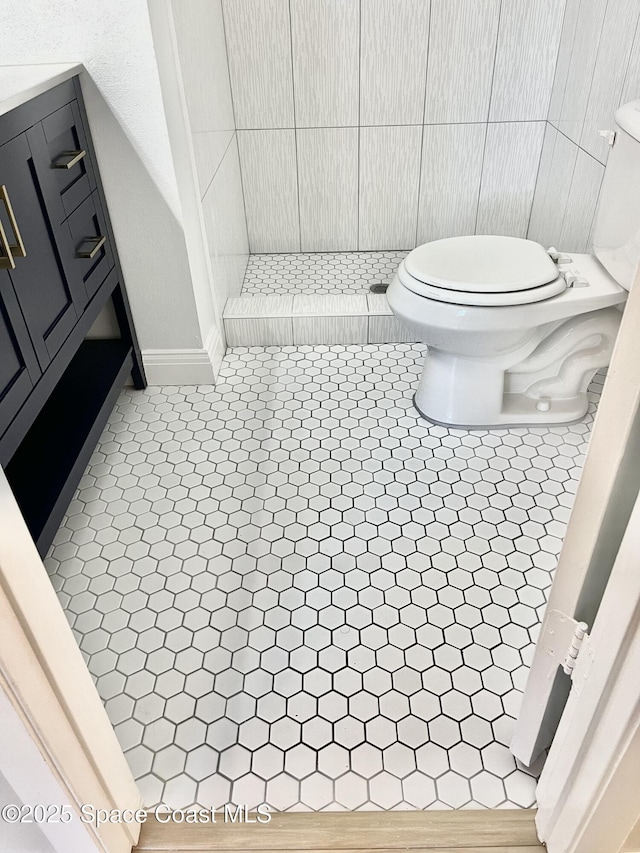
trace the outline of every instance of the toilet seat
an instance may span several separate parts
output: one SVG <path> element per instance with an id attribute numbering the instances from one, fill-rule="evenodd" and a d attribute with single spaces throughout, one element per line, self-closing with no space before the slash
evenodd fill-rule
<path id="1" fill-rule="evenodd" d="M 400 267 L 399 276 L 403 284 L 418 295 L 438 301 L 461 305 L 494 307 L 525 304 L 542 301 L 557 295 L 566 289 L 566 282 L 558 273 L 557 267 L 542 245 L 536 242 L 519 238 L 488 235 L 474 235 L 443 239 L 422 245 L 410 252 Z"/>

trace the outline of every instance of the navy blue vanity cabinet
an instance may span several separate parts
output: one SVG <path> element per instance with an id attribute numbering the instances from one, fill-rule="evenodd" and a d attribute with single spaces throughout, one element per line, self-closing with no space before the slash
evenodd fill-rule
<path id="1" fill-rule="evenodd" d="M 46 554 L 121 389 L 130 375 L 136 388 L 145 388 L 145 376 L 77 76 L 0 116 L 0 461 L 39 551 Z M 111 303 L 120 331 L 112 340 L 95 339 L 89 332 L 107 303 Z"/>

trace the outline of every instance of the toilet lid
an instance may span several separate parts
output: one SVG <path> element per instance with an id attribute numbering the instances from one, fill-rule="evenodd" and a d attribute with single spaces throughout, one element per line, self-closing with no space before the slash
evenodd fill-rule
<path id="1" fill-rule="evenodd" d="M 558 279 L 558 269 L 542 245 L 534 241 L 506 236 L 473 235 L 442 239 L 424 244 L 411 251 L 404 261 L 405 270 L 414 278 L 434 287 L 470 293 L 485 294 L 516 293 L 545 285 Z"/>

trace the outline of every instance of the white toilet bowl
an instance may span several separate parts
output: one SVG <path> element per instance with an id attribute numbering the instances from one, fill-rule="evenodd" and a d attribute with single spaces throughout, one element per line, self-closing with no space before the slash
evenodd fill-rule
<path id="1" fill-rule="evenodd" d="M 587 410 L 587 388 L 595 372 L 609 362 L 627 293 L 591 255 L 561 256 L 532 241 L 509 237 L 475 235 L 435 241 L 416 248 L 402 262 L 386 294 L 392 311 L 429 348 L 423 373 L 415 398 L 416 409 L 429 421 L 462 428 L 570 423 L 583 417 Z"/>

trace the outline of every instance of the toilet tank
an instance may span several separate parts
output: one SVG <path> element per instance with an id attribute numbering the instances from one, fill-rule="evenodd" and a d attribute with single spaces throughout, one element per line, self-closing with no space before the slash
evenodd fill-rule
<path id="1" fill-rule="evenodd" d="M 614 279 L 626 290 L 630 289 L 640 257 L 640 99 L 621 106 L 615 114 L 616 132 L 615 143 L 609 155 L 604 177 L 596 216 L 593 243 L 594 254 Z"/>

